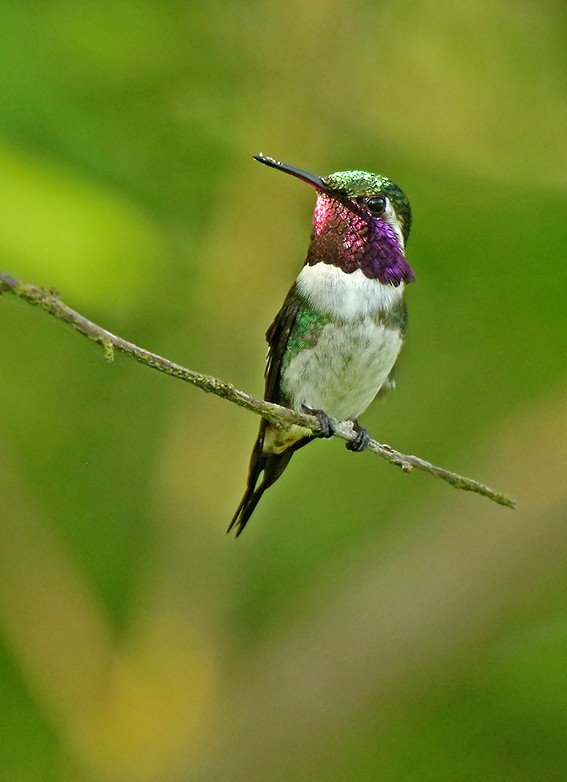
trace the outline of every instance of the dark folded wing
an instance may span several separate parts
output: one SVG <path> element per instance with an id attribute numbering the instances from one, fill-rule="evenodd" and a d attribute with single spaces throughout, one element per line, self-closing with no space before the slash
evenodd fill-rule
<path id="1" fill-rule="evenodd" d="M 291 332 L 295 324 L 302 300 L 295 283 L 287 295 L 282 307 L 266 333 L 266 339 L 269 345 L 268 357 L 265 374 L 265 399 L 272 402 L 286 404 L 286 400 L 282 399 L 280 388 L 280 381 L 283 359 Z"/>

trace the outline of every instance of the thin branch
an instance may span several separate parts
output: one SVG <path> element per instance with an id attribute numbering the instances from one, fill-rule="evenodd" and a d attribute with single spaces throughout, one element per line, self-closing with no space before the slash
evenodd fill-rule
<path id="1" fill-rule="evenodd" d="M 184 367 L 121 338 L 104 329 L 67 306 L 59 299 L 57 291 L 46 289 L 20 281 L 0 271 L 0 294 L 4 292 L 11 293 L 70 325 L 82 335 L 102 346 L 106 359 L 112 362 L 115 350 L 128 355 L 149 367 L 192 384 L 209 393 L 214 394 L 259 415 L 273 423 L 283 427 L 294 424 L 306 427 L 316 434 L 319 430 L 319 423 L 317 418 L 256 398 L 217 378 Z M 515 508 L 515 499 L 474 480 L 446 470 L 416 456 L 404 454 L 387 445 L 371 439 L 367 450 L 377 454 L 387 461 L 399 467 L 405 472 L 420 470 L 445 481 L 455 488 L 478 493 L 503 506 Z M 336 427 L 335 436 L 347 441 L 355 440 L 356 435 L 350 423 L 334 421 Z"/>

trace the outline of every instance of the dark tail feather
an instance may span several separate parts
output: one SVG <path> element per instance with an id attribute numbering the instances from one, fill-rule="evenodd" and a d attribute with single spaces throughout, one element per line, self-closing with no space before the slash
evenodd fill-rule
<path id="1" fill-rule="evenodd" d="M 264 433 L 262 429 L 254 446 L 251 458 L 247 487 L 244 495 L 227 530 L 229 532 L 236 526 L 236 538 L 241 534 L 263 494 L 283 473 L 296 450 L 309 442 L 313 438 L 309 437 L 301 439 L 280 454 L 263 453 Z M 257 485 L 262 471 L 263 475 L 261 482 Z"/>

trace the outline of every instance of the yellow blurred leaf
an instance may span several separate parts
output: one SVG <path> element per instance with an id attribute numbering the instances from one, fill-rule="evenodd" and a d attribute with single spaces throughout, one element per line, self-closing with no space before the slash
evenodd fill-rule
<path id="1" fill-rule="evenodd" d="M 159 237 L 147 218 L 123 198 L 100 184 L 80 177 L 77 172 L 56 165 L 51 161 L 33 158 L 0 143 L 0 255 L 3 265 L 12 272 L 64 291 L 68 298 L 82 304 L 122 308 L 131 306 L 140 292 L 150 286 L 161 255 Z"/>

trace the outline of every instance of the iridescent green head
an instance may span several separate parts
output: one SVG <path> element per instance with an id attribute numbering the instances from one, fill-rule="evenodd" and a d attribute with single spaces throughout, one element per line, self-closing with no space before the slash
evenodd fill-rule
<path id="1" fill-rule="evenodd" d="M 408 238 L 411 226 L 411 210 L 409 201 L 400 187 L 384 176 L 358 170 L 337 172 L 321 178 L 323 182 L 327 185 L 333 193 L 342 193 L 356 202 L 368 204 L 370 199 L 385 195 L 391 203 L 400 224 L 405 242 Z M 376 204 L 379 209 L 382 204 L 379 199 Z"/>
<path id="2" fill-rule="evenodd" d="M 386 177 L 358 170 L 337 172 L 324 177 L 320 177 L 260 154 L 255 157 L 258 161 L 296 177 L 316 188 L 317 192 L 312 234 L 306 262 L 310 265 L 321 263 L 331 264 L 350 274 L 360 269 L 367 278 L 376 279 L 385 284 L 396 286 L 416 279 L 404 255 L 404 250 L 411 226 L 411 211 L 408 199 L 400 188 Z"/>

